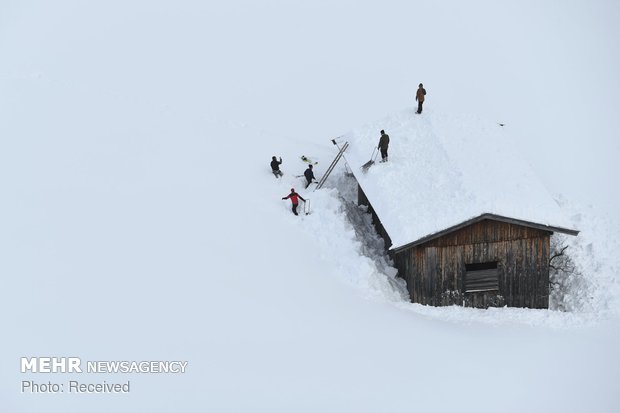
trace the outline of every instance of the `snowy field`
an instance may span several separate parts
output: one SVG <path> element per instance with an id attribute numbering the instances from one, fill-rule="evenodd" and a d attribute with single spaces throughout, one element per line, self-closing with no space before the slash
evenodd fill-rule
<path id="1" fill-rule="evenodd" d="M 619 118 L 618 6 L 613 2 L 444 3 L 323 1 L 298 4 L 277 1 L 201 2 L 85 2 L 6 1 L 0 6 L 0 180 L 4 202 L 0 203 L 0 311 L 4 338 L 0 353 L 0 412 L 394 412 L 398 411 L 615 412 L 620 411 L 620 275 L 616 186 Z M 462 127 L 474 130 L 483 122 L 504 122 L 515 140 L 515 153 L 523 154 L 557 204 L 566 223 L 582 232 L 567 241 L 582 278 L 569 280 L 561 307 L 568 310 L 433 308 L 412 304 L 371 229 L 369 217 L 353 204 L 355 188 L 342 163 L 321 191 L 304 190 L 302 154 L 317 160 L 316 175 L 321 176 L 336 152 L 330 140 L 400 111 L 412 110 L 415 87 L 422 80 L 428 92 L 423 119 L 442 113 L 465 119 Z M 188 360 L 188 373 L 175 375 L 21 374 L 20 356 L 76 356 L 86 360 Z M 129 394 L 22 394 L 21 381 L 79 381 L 132 382 Z M 292 216 L 286 196 L 292 186 L 312 202 L 312 215 Z M 267 166 L 272 155 L 282 156 L 284 177 L 276 181 Z M 579 98 L 584 88 L 597 99 Z"/>

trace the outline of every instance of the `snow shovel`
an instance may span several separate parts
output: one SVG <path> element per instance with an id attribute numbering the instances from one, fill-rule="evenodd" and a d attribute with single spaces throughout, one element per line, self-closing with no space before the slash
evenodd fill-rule
<path id="1" fill-rule="evenodd" d="M 362 171 L 365 172 L 375 163 L 375 160 L 378 155 L 378 150 L 379 149 L 375 148 L 371 156 L 371 159 L 367 162 L 361 166 Z"/>

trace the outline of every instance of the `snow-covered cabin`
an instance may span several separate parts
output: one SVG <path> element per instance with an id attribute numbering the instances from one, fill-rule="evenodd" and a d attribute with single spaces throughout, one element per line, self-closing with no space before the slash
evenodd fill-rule
<path id="1" fill-rule="evenodd" d="M 395 115 L 353 131 L 344 137 L 350 144 L 346 157 L 358 184 L 358 203 L 368 207 L 378 232 L 383 238 L 401 278 L 405 279 L 412 302 L 438 306 L 455 304 L 478 307 L 501 306 L 548 308 L 550 237 L 554 232 L 578 235 L 532 170 L 515 149 L 506 130 L 498 124 L 469 116 L 448 116 L 430 111 L 418 116 L 409 109 Z M 364 172 L 361 166 L 369 160 L 373 149 L 377 147 L 382 129 L 390 136 L 389 157 L 385 164 L 378 161 Z"/>

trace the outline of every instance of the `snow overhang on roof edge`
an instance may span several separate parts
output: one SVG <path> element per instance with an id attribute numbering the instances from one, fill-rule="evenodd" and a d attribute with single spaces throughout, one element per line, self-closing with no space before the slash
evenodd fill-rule
<path id="1" fill-rule="evenodd" d="M 528 221 L 511 218 L 489 213 L 484 213 L 484 214 L 461 223 L 432 234 L 430 234 L 412 242 L 395 247 L 394 245 L 389 248 L 393 252 L 397 253 L 403 250 L 416 246 L 470 225 L 487 219 L 514 224 L 537 229 L 553 232 L 563 233 L 568 235 L 577 236 L 580 231 L 575 229 L 571 229 L 560 227 L 536 223 Z"/>

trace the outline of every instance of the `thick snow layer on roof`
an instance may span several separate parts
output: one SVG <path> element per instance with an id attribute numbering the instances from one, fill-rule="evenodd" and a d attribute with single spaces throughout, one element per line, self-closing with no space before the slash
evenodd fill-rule
<path id="1" fill-rule="evenodd" d="M 430 110 L 418 116 L 412 109 L 404 111 L 353 131 L 344 137 L 350 144 L 346 157 L 358 181 L 392 240 L 393 249 L 487 213 L 558 227 L 571 228 L 571 224 L 522 156 L 515 148 L 506 128 L 496 123 L 469 116 L 451 116 Z M 373 149 L 377 147 L 382 128 L 390 136 L 389 161 L 384 163 L 377 162 L 364 173 L 360 167 L 369 160 Z"/>

